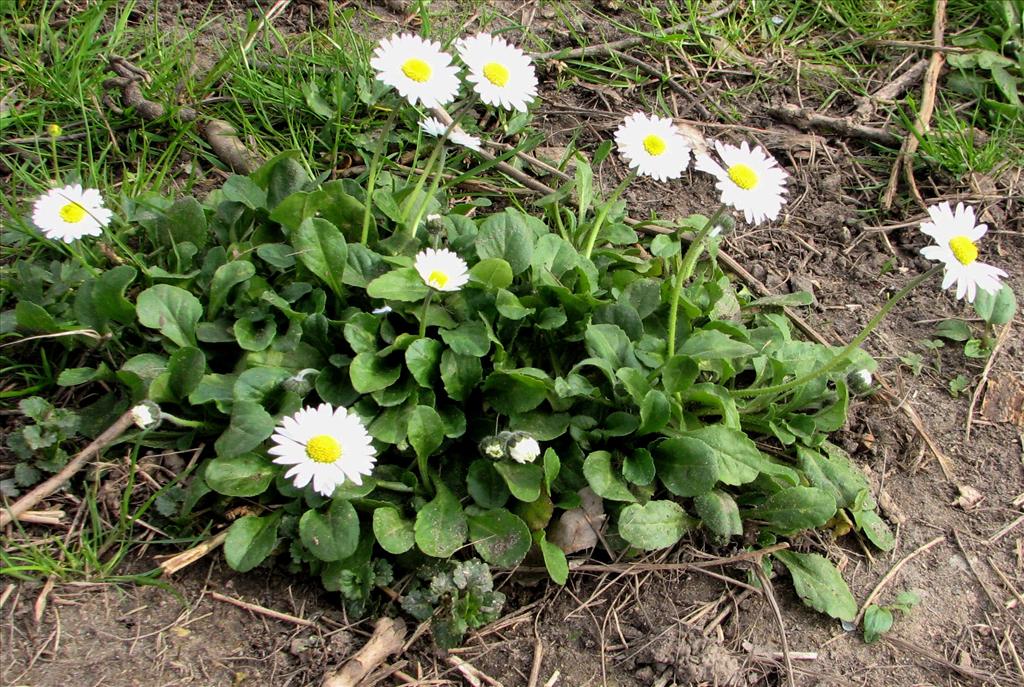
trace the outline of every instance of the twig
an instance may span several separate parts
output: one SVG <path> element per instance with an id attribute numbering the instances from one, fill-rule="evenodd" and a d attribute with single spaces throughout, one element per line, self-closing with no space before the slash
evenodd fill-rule
<path id="1" fill-rule="evenodd" d="M 1004 325 L 998 336 L 981 374 L 981 377 L 972 395 L 968 410 L 965 426 L 965 443 L 970 441 L 971 435 L 971 430 L 974 412 L 978 401 L 983 390 L 987 385 L 989 374 L 996 358 L 998 352 L 1005 341 L 1012 326 L 1012 321 Z"/>
<path id="2" fill-rule="evenodd" d="M 878 102 L 893 101 L 902 95 L 926 70 L 928 63 L 928 59 L 921 59 L 903 72 L 900 76 L 885 85 L 870 95 L 860 98 L 860 103 L 852 115 L 854 119 L 863 121 L 872 115 Z"/>
<path id="3" fill-rule="evenodd" d="M 788 687 L 795 687 L 794 673 L 789 648 L 783 616 L 781 610 L 775 597 L 772 583 L 762 568 L 760 559 L 753 562 L 753 569 L 761 584 L 762 588 L 779 626 L 781 636 L 782 650 Z"/>
<path id="4" fill-rule="evenodd" d="M 92 458 L 122 435 L 135 421 L 133 410 L 124 413 L 106 430 L 74 457 L 61 471 L 38 486 L 10 506 L 0 511 L 0 528 L 4 527 L 24 513 L 55 492 L 84 466 Z"/>
<path id="5" fill-rule="evenodd" d="M 960 538 L 957 530 L 953 529 L 954 539 L 970 569 L 976 578 L 979 584 L 995 608 L 1002 609 L 1002 604 L 1001 600 L 996 598 L 992 591 L 987 586 L 975 566 L 968 552 L 964 546 Z"/>
<path id="6" fill-rule="evenodd" d="M 327 674 L 322 683 L 322 687 L 356 687 L 361 680 L 391 655 L 401 650 L 406 631 L 404 620 L 382 617 L 376 622 L 373 633 L 365 645 L 339 669 Z"/>
<path id="7" fill-rule="evenodd" d="M 539 638 L 535 640 L 533 659 L 530 674 L 528 680 L 527 687 L 537 687 L 538 682 L 543 659 L 543 644 Z"/>
<path id="8" fill-rule="evenodd" d="M 878 597 L 882 590 L 898 573 L 909 561 L 922 554 L 939 543 L 945 540 L 945 535 L 942 535 L 919 547 L 895 564 L 878 583 L 869 595 L 861 607 L 854 619 L 854 624 L 858 624 L 866 610 L 874 601 Z"/>
<path id="9" fill-rule="evenodd" d="M 989 547 L 993 545 L 1010 531 L 1019 525 L 1024 521 L 1024 513 L 991 536 L 986 542 Z"/>
<path id="10" fill-rule="evenodd" d="M 209 594 L 213 599 L 234 605 L 245 610 L 271 618 L 307 627 L 312 627 L 317 624 L 309 620 L 271 609 L 255 604 L 221 594 L 215 591 L 210 591 Z"/>
<path id="11" fill-rule="evenodd" d="M 968 678 L 996 685 L 1001 684 L 993 675 L 957 664 L 934 652 L 909 641 L 890 635 L 884 635 L 882 640 L 894 647 L 914 652 L 921 656 L 939 664 L 949 670 L 957 673 Z"/>
<path id="12" fill-rule="evenodd" d="M 612 49 L 609 53 L 614 57 L 635 67 L 650 76 L 663 81 L 677 94 L 687 100 L 689 105 L 697 110 L 706 118 L 710 118 L 710 113 L 693 94 L 693 90 L 682 85 L 675 79 L 658 69 L 639 59 L 621 51 Z"/>
<path id="13" fill-rule="evenodd" d="M 929 129 L 935 102 L 937 83 L 945 58 L 941 51 L 936 50 L 932 52 L 925 76 L 920 109 L 911 130 L 904 140 L 890 175 L 887 187 L 882 197 L 881 206 L 887 210 L 891 208 L 895 197 L 900 169 L 904 170 L 907 183 L 914 198 L 923 206 L 924 202 L 917 188 L 913 175 L 913 156 L 920 144 L 920 139 Z M 943 45 L 946 22 L 946 10 L 947 0 L 935 0 L 932 31 L 933 39 L 933 46 L 939 47 Z"/>
<path id="14" fill-rule="evenodd" d="M 561 676 L 560 671 L 556 669 L 554 672 L 546 682 L 544 687 L 553 687 L 557 683 Z"/>
<path id="15" fill-rule="evenodd" d="M 792 104 L 784 104 L 778 107 L 769 107 L 766 111 L 769 115 L 801 129 L 835 134 L 847 137 L 866 140 L 890 147 L 895 147 L 901 143 L 900 137 L 885 129 L 872 127 L 857 123 L 848 118 L 823 115 Z"/>
<path id="16" fill-rule="evenodd" d="M 218 534 L 202 543 L 161 562 L 159 566 L 163 571 L 162 576 L 169 576 L 190 565 L 203 557 L 221 545 L 222 545 L 228 534 L 228 528 Z"/>
<path id="17" fill-rule="evenodd" d="M 762 658 L 772 660 L 781 660 L 783 656 L 782 652 L 773 651 L 757 647 L 748 641 L 744 640 L 741 645 L 743 649 L 756 658 Z M 790 651 L 789 655 L 792 660 L 803 660 L 810 661 L 817 660 L 819 653 L 816 652 Z"/>
<path id="18" fill-rule="evenodd" d="M 532 55 L 536 59 L 540 60 L 553 59 L 564 60 L 605 55 L 615 50 L 623 50 L 643 43 L 649 40 L 648 36 L 639 35 L 623 39 L 569 50 L 557 50 Z M 694 23 L 685 22 L 663 28 L 659 33 L 666 34 L 692 32 L 695 24 L 699 26 L 727 15 L 739 4 L 739 0 L 734 0 L 721 8 L 708 14 L 698 17 Z"/>
<path id="19" fill-rule="evenodd" d="M 457 669 L 466 679 L 469 683 L 475 687 L 481 687 L 484 682 L 494 687 L 505 687 L 501 682 L 484 673 L 467 661 L 454 655 L 447 656 L 447 662 Z"/>
<path id="20" fill-rule="evenodd" d="M 50 510 L 40 511 L 30 510 L 19 515 L 17 519 L 21 522 L 46 525 L 59 525 L 66 514 L 64 510 L 52 509 Z"/>

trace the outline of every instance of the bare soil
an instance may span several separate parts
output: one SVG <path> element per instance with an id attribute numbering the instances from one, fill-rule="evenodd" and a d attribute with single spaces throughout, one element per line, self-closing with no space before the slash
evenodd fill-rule
<path id="1" fill-rule="evenodd" d="M 896 550 L 884 555 L 854 538 L 817 534 L 794 546 L 828 550 L 861 603 L 897 562 L 913 557 L 886 585 L 877 602 L 888 603 L 901 591 L 914 590 L 923 600 L 908 616 L 899 615 L 886 640 L 873 644 L 800 604 L 784 574 L 774 578 L 772 596 L 704 575 L 619 569 L 603 574 L 576 572 L 564 589 L 521 573 L 499 578 L 510 601 L 504 618 L 469 637 L 465 647 L 446 655 L 421 638 L 391 665 L 421 684 L 465 684 L 449 657 L 455 655 L 504 685 L 785 685 L 979 685 L 1022 685 L 1024 644 L 1024 453 L 1020 401 L 1000 402 L 994 390 L 1024 383 L 1024 342 L 1017 317 L 989 369 L 951 344 L 940 351 L 940 368 L 918 342 L 932 338 L 936 320 L 965 316 L 965 307 L 931 284 L 917 290 L 867 342 L 897 402 L 877 396 L 855 402 L 848 427 L 837 438 L 871 477 L 885 516 L 899 534 Z M 56 585 L 38 623 L 32 616 L 42 585 L 18 583 L 4 599 L 0 683 L 24 685 L 313 685 L 363 643 L 370 622 L 349 624 L 334 595 L 267 569 L 239 576 L 213 556 L 163 587 Z M 907 202 L 881 218 L 889 229 L 867 228 L 859 211 L 876 206 L 893 158 L 857 141 L 798 131 L 773 120 L 754 102 L 739 126 L 703 121 L 693 103 L 678 100 L 677 112 L 709 137 L 760 140 L 795 176 L 791 201 L 779 221 L 758 229 L 740 228 L 724 247 L 774 292 L 812 290 L 817 301 L 805 314 L 816 330 L 834 342 L 850 339 L 892 291 L 925 266 L 917 252 L 924 243 L 916 228 L 925 211 Z M 1022 170 L 1018 165 L 993 178 L 954 179 L 930 169 L 919 168 L 918 183 L 927 200 L 958 199 L 976 204 L 991 227 L 985 255 L 1008 272 L 1015 292 L 1024 295 L 1024 227 L 1022 223 Z M 547 78 L 538 120 L 550 133 L 550 145 L 565 144 L 572 136 L 597 144 L 630 110 L 643 108 L 637 94 L 579 85 L 556 92 Z M 680 216 L 712 206 L 712 189 L 697 178 L 685 195 L 665 184 L 637 185 L 626 194 L 633 215 Z M 796 72 L 791 60 L 765 58 L 784 77 L 772 98 L 816 109 L 824 85 Z M 295 2 L 281 18 L 282 26 L 295 33 L 324 18 L 322 4 Z M 306 619 L 308 627 L 252 613 L 211 597 L 212 591 Z M 729 554 L 696 539 L 658 560 L 668 562 Z M 558 23 L 543 11 L 543 3 L 509 4 L 509 13 L 534 11 L 531 30 L 557 32 Z M 899 404 L 915 409 L 931 441 L 950 459 L 947 476 Z M 707 98 L 743 75 L 713 70 L 698 75 Z M 225 27 L 240 21 L 246 2 L 215 2 Z M 919 351 L 930 365 L 916 378 L 898 356 Z M 948 380 L 962 371 L 972 382 L 956 399 L 947 390 Z M 611 25 L 581 10 L 577 20 L 619 38 Z M 388 20 L 385 31 L 399 28 L 405 17 L 379 5 L 375 14 Z M 599 172 L 609 187 L 623 172 L 612 159 Z M 138 570 L 154 567 L 153 547 L 128 564 Z M 719 573 L 747 583 L 751 568 L 736 567 Z M 840 98 L 825 113 L 842 116 L 852 108 Z M 971 397 L 984 375 L 988 385 L 971 412 Z M 887 80 L 890 65 L 882 65 L 868 91 Z M 963 486 L 976 489 L 981 500 L 958 500 Z M 411 684 L 384 671 L 378 684 Z M 181 3 L 188 13 L 207 6 L 202 1 Z M 785 668 L 783 635 L 787 640 L 793 669 Z M 970 441 L 965 441 L 965 422 L 973 419 Z"/>

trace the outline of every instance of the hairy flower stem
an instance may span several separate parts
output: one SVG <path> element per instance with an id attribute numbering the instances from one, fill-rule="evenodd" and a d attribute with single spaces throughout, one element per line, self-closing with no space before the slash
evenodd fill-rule
<path id="1" fill-rule="evenodd" d="M 583 253 L 584 257 L 589 259 L 594 248 L 600 230 L 603 225 L 612 206 L 618 199 L 627 186 L 636 178 L 636 171 L 631 171 L 620 183 L 614 190 L 611 195 L 601 207 L 589 232 Z"/>
<path id="2" fill-rule="evenodd" d="M 397 108 L 391 110 L 383 128 L 378 144 L 371 161 L 366 189 L 366 202 L 365 202 L 360 244 L 365 246 L 367 244 L 373 206 L 373 197 L 377 176 L 380 170 L 382 157 L 387 146 L 387 141 L 397 117 Z"/>
<path id="3" fill-rule="evenodd" d="M 679 302 L 683 285 L 691 277 L 697 261 L 703 250 L 704 244 L 708 236 L 720 220 L 727 206 L 722 204 L 715 211 L 691 242 L 679 266 L 673 286 L 670 304 L 667 341 L 667 357 L 671 358 L 675 353 L 675 343 Z"/>
<path id="4" fill-rule="evenodd" d="M 430 199 L 437 190 L 443 177 L 446 157 L 443 153 L 440 158 L 440 164 L 429 189 L 423 198 L 411 223 L 412 231 L 415 234 L 416 228 L 419 224 L 422 217 L 425 212 Z"/>
<path id="5" fill-rule="evenodd" d="M 943 271 L 945 266 L 940 264 L 913 279 L 887 301 L 849 344 L 845 347 L 828 362 L 816 370 L 785 383 L 764 387 L 736 390 L 731 391 L 731 395 L 737 398 L 745 398 L 784 393 L 815 380 L 844 363 L 849 355 L 864 341 L 888 314 L 897 303 L 923 282 Z"/>
<path id="6" fill-rule="evenodd" d="M 419 337 L 425 337 L 426 331 L 429 308 L 434 292 L 432 287 L 428 292 L 424 300 L 423 313 L 420 319 L 419 332 Z"/>
<path id="7" fill-rule="evenodd" d="M 428 158 L 413 190 L 407 198 L 402 209 L 402 220 L 404 223 L 406 219 L 423 190 L 425 184 L 446 145 L 446 140 L 442 138 L 439 140 Z M 407 225 L 410 235 L 415 235 L 416 227 L 416 223 L 408 223 Z"/>

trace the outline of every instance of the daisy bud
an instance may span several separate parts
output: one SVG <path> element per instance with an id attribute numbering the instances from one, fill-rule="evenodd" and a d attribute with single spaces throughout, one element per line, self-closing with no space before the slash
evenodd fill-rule
<path id="1" fill-rule="evenodd" d="M 311 368 L 307 368 L 300 371 L 293 376 L 287 379 L 282 383 L 282 387 L 287 391 L 302 397 L 306 396 L 312 389 L 315 381 L 307 379 L 309 375 L 318 373 L 318 370 Z"/>
<path id="2" fill-rule="evenodd" d="M 540 448 L 538 442 L 531 436 L 522 432 L 516 432 L 507 445 L 507 449 L 510 457 L 518 463 L 532 463 L 540 454 Z"/>
<path id="3" fill-rule="evenodd" d="M 871 372 L 866 369 L 858 369 L 848 374 L 846 381 L 852 392 L 856 395 L 864 395 L 868 393 L 872 390 L 872 386 L 873 378 Z"/>
<path id="4" fill-rule="evenodd" d="M 479 445 L 480 453 L 486 457 L 496 460 L 505 457 L 505 442 L 496 436 L 491 436 L 482 440 Z"/>
<path id="5" fill-rule="evenodd" d="M 161 417 L 161 413 L 158 405 L 151 401 L 145 401 L 132 408 L 131 412 L 134 423 L 141 429 L 150 429 L 159 424 Z"/>

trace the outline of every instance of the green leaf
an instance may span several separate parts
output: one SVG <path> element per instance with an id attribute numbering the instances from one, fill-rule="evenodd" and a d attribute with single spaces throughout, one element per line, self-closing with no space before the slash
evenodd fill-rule
<path id="1" fill-rule="evenodd" d="M 547 493 L 553 493 L 552 486 L 561 469 L 561 462 L 558 456 L 552 448 L 547 448 L 544 453 L 542 458 L 543 464 L 544 476 Z"/>
<path id="2" fill-rule="evenodd" d="M 941 321 L 936 327 L 935 336 L 958 342 L 964 342 L 970 339 L 972 335 L 969 325 L 963 320 L 955 319 Z"/>
<path id="3" fill-rule="evenodd" d="M 475 502 L 483 508 L 499 508 L 505 505 L 510 495 L 505 479 L 498 472 L 495 468 L 495 464 L 491 460 L 477 459 L 470 465 L 467 476 L 467 490 Z"/>
<path id="4" fill-rule="evenodd" d="M 227 200 L 240 203 L 253 210 L 266 209 L 267 193 L 248 177 L 237 175 L 231 175 L 222 186 L 223 197 Z"/>
<path id="5" fill-rule="evenodd" d="M 836 514 L 836 501 L 828 491 L 813 487 L 795 486 L 774 493 L 760 506 L 750 512 L 750 516 L 767 522 L 768 526 L 783 535 L 822 526 Z"/>
<path id="6" fill-rule="evenodd" d="M 415 542 L 422 552 L 429 556 L 440 558 L 449 558 L 464 544 L 468 534 L 468 527 L 465 515 L 458 500 L 440 480 L 436 480 L 437 495 L 421 509 L 417 515 L 414 527 Z"/>
<path id="7" fill-rule="evenodd" d="M 653 480 L 656 473 L 654 461 L 650 451 L 643 448 L 634 449 L 624 460 L 623 465 L 623 476 L 630 482 L 639 486 L 648 486 Z"/>
<path id="8" fill-rule="evenodd" d="M 190 196 L 185 196 L 175 201 L 168 209 L 164 210 L 156 224 L 157 240 L 167 247 L 176 246 L 184 242 L 191 242 L 197 249 L 202 250 L 207 244 L 209 236 L 205 214 L 201 205 L 196 199 Z"/>
<path id="9" fill-rule="evenodd" d="M 502 477 L 513 496 L 520 501 L 529 503 L 538 499 L 541 493 L 541 487 L 544 477 L 543 468 L 535 463 L 521 464 L 509 461 L 494 463 L 494 468 Z"/>
<path id="10" fill-rule="evenodd" d="M 994 294 L 979 288 L 973 306 L 978 316 L 990 324 L 995 325 L 1004 325 L 1012 320 L 1016 311 L 1016 297 L 1009 284 L 1003 284 L 1000 290 Z"/>
<path id="11" fill-rule="evenodd" d="M 692 358 L 677 355 L 669 359 L 662 369 L 662 379 L 664 386 L 664 391 L 669 394 L 683 393 L 694 384 L 700 371 L 698 365 Z"/>
<path id="12" fill-rule="evenodd" d="M 482 376 L 482 365 L 478 357 L 457 354 L 450 350 L 445 350 L 441 357 L 441 377 L 445 391 L 452 400 L 461 402 L 467 399 L 477 386 Z"/>
<path id="13" fill-rule="evenodd" d="M 512 270 L 508 262 L 500 258 L 487 258 L 480 261 L 469 270 L 470 280 L 497 289 L 504 289 L 511 285 L 513 278 Z"/>
<path id="14" fill-rule="evenodd" d="M 353 554 L 358 546 L 360 531 L 358 516 L 350 501 L 334 498 L 324 513 L 312 509 L 305 512 L 299 520 L 299 532 L 302 544 L 320 560 L 329 562 L 341 560 Z"/>
<path id="15" fill-rule="evenodd" d="M 110 370 L 104 362 L 97 368 L 82 367 L 78 368 L 68 368 L 61 371 L 58 376 L 57 380 L 57 384 L 64 387 L 75 386 L 99 380 L 104 380 L 110 378 Z"/>
<path id="16" fill-rule="evenodd" d="M 305 98 L 306 104 L 312 112 L 321 118 L 327 120 L 333 119 L 336 113 L 329 103 L 321 96 L 318 85 L 314 82 L 310 81 L 306 81 L 301 84 L 300 88 Z"/>
<path id="17" fill-rule="evenodd" d="M 595 451 L 588 455 L 584 462 L 583 469 L 584 475 L 591 488 L 595 493 L 603 498 L 616 501 L 635 502 L 636 498 L 629 489 L 626 483 L 617 473 L 612 464 L 612 455 L 606 451 Z"/>
<path id="18" fill-rule="evenodd" d="M 717 330 L 701 330 L 688 337 L 679 348 L 677 353 L 698 360 L 710 360 L 731 359 L 749 356 L 756 354 L 756 349 L 748 344 L 737 341 Z"/>
<path id="19" fill-rule="evenodd" d="M 423 300 L 429 291 L 428 287 L 415 269 L 411 268 L 399 268 L 386 273 L 376 278 L 367 285 L 367 293 L 370 297 L 396 301 L 413 302 Z"/>
<path id="20" fill-rule="evenodd" d="M 542 554 L 545 566 L 550 577 L 557 584 L 564 586 L 568 578 L 569 571 L 567 559 L 563 551 L 556 545 L 546 540 L 545 532 L 541 531 L 536 533 L 535 537 Z"/>
<path id="21" fill-rule="evenodd" d="M 61 327 L 50 313 L 44 308 L 35 303 L 25 300 L 20 300 L 15 307 L 15 320 L 19 329 L 23 331 L 50 333 L 61 331 Z"/>
<path id="22" fill-rule="evenodd" d="M 434 408 L 428 406 L 418 405 L 412 412 L 408 422 L 408 439 L 419 458 L 424 459 L 430 456 L 441 444 L 444 438 L 444 428 L 440 416 Z"/>
<path id="23" fill-rule="evenodd" d="M 476 240 L 477 255 L 482 259 L 500 258 L 506 261 L 515 275 L 526 270 L 530 265 L 533 248 L 533 236 L 518 212 L 507 208 L 504 212 L 489 216 L 481 225 Z"/>
<path id="24" fill-rule="evenodd" d="M 869 644 L 878 641 L 882 635 L 890 630 L 893 624 L 893 616 L 890 610 L 886 608 L 871 604 L 866 608 L 863 620 L 864 641 Z"/>
<path id="25" fill-rule="evenodd" d="M 851 512 L 858 529 L 877 547 L 883 551 L 891 551 L 895 546 L 895 537 L 888 526 L 874 510 L 856 510 Z"/>
<path id="26" fill-rule="evenodd" d="M 347 244 L 340 229 L 325 219 L 314 217 L 305 220 L 291 235 L 291 242 L 297 252 L 299 261 L 326 284 L 337 295 L 341 295 L 343 289 L 342 280 L 347 261 Z"/>
<path id="27" fill-rule="evenodd" d="M 739 536 L 743 534 L 743 527 L 738 507 L 734 499 L 728 494 L 719 490 L 714 490 L 706 494 L 700 495 L 694 498 L 694 506 L 703 524 L 712 532 L 721 537 Z"/>
<path id="28" fill-rule="evenodd" d="M 210 319 L 214 319 L 227 300 L 230 290 L 236 285 L 246 282 L 256 274 L 256 268 L 252 263 L 244 260 L 236 260 L 220 266 L 215 272 L 210 285 L 208 314 Z"/>
<path id="29" fill-rule="evenodd" d="M 533 410 L 546 399 L 550 381 L 543 371 L 533 368 L 521 368 L 513 370 L 497 370 L 491 373 L 484 382 L 483 388 L 486 398 L 493 408 L 502 414 L 513 415 L 520 414 Z"/>
<path id="30" fill-rule="evenodd" d="M 381 548 L 390 553 L 396 555 L 402 554 L 411 549 L 415 544 L 414 523 L 403 517 L 398 509 L 394 507 L 383 507 L 373 510 L 373 532 Z"/>
<path id="31" fill-rule="evenodd" d="M 607 361 L 616 369 L 624 367 L 637 367 L 639 364 L 635 356 L 632 343 L 624 331 L 619 326 L 612 324 L 591 324 L 587 329 L 584 335 L 586 348 L 590 355 Z"/>
<path id="32" fill-rule="evenodd" d="M 235 521 L 229 529 L 223 546 L 226 560 L 233 569 L 239 572 L 248 572 L 264 561 L 276 546 L 278 529 L 282 510 L 268 516 L 263 517 L 247 515 Z"/>
<path id="33" fill-rule="evenodd" d="M 536 312 L 533 308 L 524 307 L 517 296 L 504 289 L 500 289 L 497 294 L 496 301 L 496 308 L 501 316 L 511 320 L 520 320 Z"/>
<path id="34" fill-rule="evenodd" d="M 269 208 L 274 209 L 287 197 L 302 190 L 310 181 L 304 165 L 295 158 L 299 157 L 296 151 L 289 151 L 275 157 L 276 161 L 270 169 L 267 184 L 267 203 Z"/>
<path id="35" fill-rule="evenodd" d="M 667 489 L 675 495 L 684 497 L 697 496 L 711 492 L 719 478 L 719 465 L 714 450 L 704 442 L 688 437 L 678 437 L 668 439 L 657 444 L 653 452 L 658 476 Z"/>
<path id="36" fill-rule="evenodd" d="M 250 452 L 227 458 L 219 457 L 210 460 L 206 467 L 205 478 L 208 486 L 219 494 L 240 497 L 252 497 L 264 493 L 279 470 L 275 465 L 260 454 Z"/>
<path id="37" fill-rule="evenodd" d="M 432 389 L 438 376 L 439 365 L 443 349 L 442 344 L 434 339 L 423 337 L 415 340 L 405 351 L 405 358 L 406 366 L 420 386 Z"/>
<path id="38" fill-rule="evenodd" d="M 464 323 L 455 329 L 441 329 L 440 334 L 442 339 L 452 351 L 458 354 L 480 357 L 486 355 L 490 348 L 490 341 L 487 334 L 487 326 L 478 320 Z"/>
<path id="39" fill-rule="evenodd" d="M 851 507 L 861 491 L 869 488 L 867 480 L 858 468 L 852 463 L 847 455 L 838 447 L 825 442 L 823 446 L 828 453 L 828 457 L 815 450 L 797 445 L 797 456 L 799 466 L 812 486 L 825 490 L 832 495 L 838 507 Z"/>
<path id="40" fill-rule="evenodd" d="M 686 436 L 705 443 L 713 452 L 718 468 L 718 479 L 727 484 L 735 486 L 753 481 L 762 472 L 783 480 L 793 485 L 799 484 L 799 477 L 794 470 L 786 466 L 769 461 L 743 431 L 720 425 L 709 425 L 686 434 Z"/>
<path id="41" fill-rule="evenodd" d="M 167 370 L 169 374 L 168 388 L 176 399 L 184 399 L 198 387 L 206 371 L 206 359 L 201 349 L 189 346 L 178 349 L 171 355 L 167 365 Z"/>
<path id="42" fill-rule="evenodd" d="M 857 612 L 857 605 L 847 585 L 838 571 L 829 561 L 820 555 L 811 553 L 799 553 L 791 551 L 777 551 L 772 554 L 790 571 L 798 595 L 808 606 L 837 619 L 852 622 Z"/>
<path id="43" fill-rule="evenodd" d="M 521 563 L 530 549 L 532 541 L 529 528 L 523 520 L 504 509 L 495 509 L 468 515 L 469 535 L 474 547 L 483 560 L 492 565 L 504 567 L 513 567 Z"/>
<path id="44" fill-rule="evenodd" d="M 642 505 L 634 504 L 625 507 L 619 515 L 618 528 L 620 536 L 633 546 L 645 550 L 661 549 L 674 545 L 694 524 L 693 519 L 687 515 L 681 506 L 674 501 L 654 500 Z"/>
<path id="45" fill-rule="evenodd" d="M 389 388 L 401 377 L 401 366 L 391 367 L 381 358 L 374 353 L 360 353 L 352 361 L 349 371 L 350 379 L 353 387 L 357 392 L 365 394 Z"/>
<path id="46" fill-rule="evenodd" d="M 181 288 L 164 284 L 157 284 L 140 293 L 137 299 L 136 313 L 140 323 L 144 326 L 158 330 L 166 337 L 180 346 L 192 346 L 196 345 L 195 332 L 196 326 L 203 313 L 203 308 L 198 299 L 187 291 Z"/>
<path id="47" fill-rule="evenodd" d="M 636 432 L 638 436 L 661 431 L 667 424 L 670 418 L 671 408 L 668 397 L 661 390 L 652 389 L 645 396 L 641 404 L 640 411 L 641 423 Z"/>
<path id="48" fill-rule="evenodd" d="M 230 398 L 237 401 L 249 401 L 261 403 L 269 397 L 291 375 L 287 369 L 275 367 L 255 367 L 246 370 L 237 377 L 232 385 Z"/>
<path id="49" fill-rule="evenodd" d="M 108 270 L 104 271 L 94 283 L 92 294 L 93 306 L 97 314 L 104 319 L 113 320 L 125 324 L 131 323 L 135 316 L 135 308 L 124 296 L 127 287 L 134 281 L 138 271 L 133 267 L 128 265 L 120 265 Z"/>
<path id="50" fill-rule="evenodd" d="M 258 403 L 238 401 L 233 404 L 230 423 L 228 427 L 215 442 L 214 448 L 218 457 L 233 457 L 252 450 L 262 444 L 273 432 L 276 425 L 273 417 Z"/>
<path id="51" fill-rule="evenodd" d="M 273 318 L 257 321 L 244 316 L 233 324 L 232 331 L 240 348 L 246 351 L 257 352 L 263 351 L 270 347 L 277 334 L 277 327 L 276 322 Z"/>

